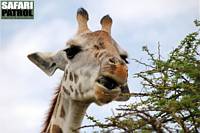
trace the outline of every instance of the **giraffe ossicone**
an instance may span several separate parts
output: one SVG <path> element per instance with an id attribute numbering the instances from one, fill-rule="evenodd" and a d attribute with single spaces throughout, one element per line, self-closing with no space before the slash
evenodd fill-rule
<path id="1" fill-rule="evenodd" d="M 57 68 L 64 72 L 61 82 L 56 92 L 43 128 L 41 132 L 44 133 L 67 133 L 80 132 L 76 129 L 80 127 L 84 116 L 87 109 L 91 103 L 95 103 L 99 105 L 107 104 L 112 101 L 127 101 L 129 98 L 129 96 L 123 94 L 130 93 L 127 85 L 128 71 L 127 62 L 126 58 L 128 57 L 127 52 L 123 50 L 115 40 L 111 37 L 111 33 L 112 19 L 107 15 L 102 18 L 100 22 L 102 26 L 101 30 L 93 32 L 89 30 L 87 23 L 89 19 L 89 16 L 86 10 L 80 7 L 77 12 L 77 16 L 78 28 L 77 32 L 73 38 L 68 41 L 66 47 L 56 52 L 47 52 L 49 53 L 41 52 L 36 52 L 28 55 L 29 59 L 49 76 L 53 75 Z"/>

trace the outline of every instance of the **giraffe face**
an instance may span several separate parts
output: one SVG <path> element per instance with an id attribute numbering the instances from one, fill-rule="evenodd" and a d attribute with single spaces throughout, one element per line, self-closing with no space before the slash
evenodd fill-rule
<path id="1" fill-rule="evenodd" d="M 119 98 L 120 92 L 129 92 L 127 85 L 128 70 L 125 57 L 127 57 L 127 53 L 123 50 L 118 45 L 107 32 L 101 30 L 99 31 L 86 33 L 79 35 L 67 42 L 67 49 L 63 50 L 66 54 L 68 64 L 66 65 L 63 83 L 65 88 L 70 88 L 67 93 L 75 99 L 84 100 L 89 99 L 87 100 L 93 99 L 96 103 L 100 104 L 107 103 L 113 100 L 127 100 L 127 98 Z"/>
<path id="2" fill-rule="evenodd" d="M 28 56 L 30 60 L 42 69 L 47 75 L 52 75 L 57 68 L 58 68 L 64 71 L 64 74 L 61 85 L 62 85 L 62 91 L 64 91 L 67 96 L 75 100 L 84 101 L 91 101 L 96 103 L 100 105 L 103 104 L 108 103 L 114 100 L 121 101 L 125 101 L 130 98 L 127 96 L 121 96 L 125 93 L 130 93 L 127 84 L 128 73 L 127 60 L 127 52 L 120 48 L 116 41 L 111 37 L 110 32 L 110 27 L 112 23 L 112 19 L 108 16 L 106 16 L 101 19 L 102 29 L 98 31 L 92 32 L 87 28 L 87 24 L 88 16 L 87 12 L 83 9 L 79 9 L 77 13 L 77 17 L 79 28 L 76 36 L 68 41 L 65 48 L 53 54 L 51 53 L 39 53 L 39 52 L 31 54 Z"/>

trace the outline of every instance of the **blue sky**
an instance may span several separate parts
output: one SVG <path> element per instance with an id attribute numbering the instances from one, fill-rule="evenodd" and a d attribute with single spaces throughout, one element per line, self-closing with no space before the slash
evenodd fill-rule
<path id="1" fill-rule="evenodd" d="M 5 133 L 39 133 L 42 123 L 53 93 L 60 80 L 62 75 L 62 71 L 57 71 L 55 75 L 51 77 L 46 76 L 41 70 L 37 68 L 26 58 L 27 54 L 37 51 L 55 51 L 61 49 L 65 46 L 65 42 L 75 34 L 76 28 L 76 24 L 75 17 L 76 11 L 79 7 L 83 7 L 88 10 L 90 16 L 89 27 L 94 31 L 100 29 L 100 18 L 108 13 L 113 19 L 112 35 L 121 46 L 128 51 L 130 59 L 133 58 L 144 60 L 146 57 L 142 51 L 142 46 L 147 45 L 152 51 L 156 51 L 157 47 L 157 42 L 159 41 L 161 45 L 161 51 L 163 57 L 167 57 L 168 52 L 175 48 L 181 39 L 183 39 L 186 34 L 195 30 L 193 20 L 200 17 L 200 0 L 123 0 L 103 0 L 99 1 L 89 0 L 61 0 L 57 1 L 49 0 L 44 0 L 42 1 L 35 1 L 35 16 L 34 20 L 0 20 L 0 81 L 1 85 L 0 90 L 0 120 L 1 130 Z M 124 104 L 135 101 L 133 97 L 128 102 L 122 103 L 114 102 L 103 106 L 99 106 L 92 104 L 88 109 L 87 114 L 92 115 L 101 120 L 105 117 L 112 114 L 112 110 L 120 104 Z M 133 73 L 137 72 L 142 69 L 139 65 L 130 60 L 129 71 L 129 85 L 132 92 L 140 91 L 141 87 L 139 83 L 139 80 L 131 78 Z M 83 125 L 88 124 L 88 120 L 84 119 Z M 91 133 L 94 129 L 84 129 Z"/>

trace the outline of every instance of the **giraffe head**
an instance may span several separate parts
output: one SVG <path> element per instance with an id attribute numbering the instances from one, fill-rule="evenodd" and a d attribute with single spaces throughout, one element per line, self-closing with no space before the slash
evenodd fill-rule
<path id="1" fill-rule="evenodd" d="M 38 52 L 28 55 L 28 58 L 48 75 L 51 76 L 57 68 L 65 72 L 61 83 L 61 91 L 63 91 L 66 96 L 79 101 L 87 101 L 94 102 L 100 105 L 103 104 L 108 103 L 114 100 L 119 101 L 125 101 L 129 99 L 129 97 L 122 95 L 125 93 L 129 93 L 127 82 L 128 75 L 127 60 L 127 52 L 120 48 L 116 41 L 111 37 L 111 31 L 112 19 L 107 15 L 102 18 L 100 22 L 102 26 L 102 29 L 94 32 L 90 31 L 87 25 L 87 22 L 89 18 L 86 9 L 81 8 L 77 11 L 77 15 L 78 29 L 76 35 L 66 43 L 66 47 L 54 53 L 46 53 Z"/>

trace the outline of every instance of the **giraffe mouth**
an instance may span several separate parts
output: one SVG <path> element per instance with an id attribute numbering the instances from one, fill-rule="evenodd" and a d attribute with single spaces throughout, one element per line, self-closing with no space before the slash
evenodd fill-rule
<path id="1" fill-rule="evenodd" d="M 110 77 L 106 76 L 100 76 L 96 81 L 100 84 L 102 85 L 109 90 L 112 90 L 119 86 L 119 83 L 114 79 Z"/>

